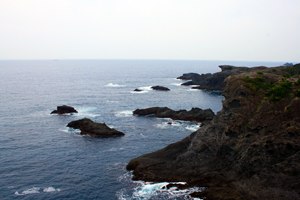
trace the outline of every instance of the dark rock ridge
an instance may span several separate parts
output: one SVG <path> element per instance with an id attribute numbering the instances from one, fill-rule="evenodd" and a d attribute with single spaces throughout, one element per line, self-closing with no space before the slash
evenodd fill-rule
<path id="1" fill-rule="evenodd" d="M 153 86 L 151 87 L 153 90 L 164 91 L 169 91 L 170 89 L 166 87 L 162 86 Z"/>
<path id="2" fill-rule="evenodd" d="M 63 106 L 57 106 L 57 109 L 51 112 L 51 114 L 65 114 L 74 113 L 78 113 L 78 111 L 73 107 L 65 105 L 61 105 Z"/>
<path id="3" fill-rule="evenodd" d="M 214 113 L 211 109 L 207 109 L 203 110 L 199 108 L 192 108 L 190 111 L 184 110 L 175 111 L 167 107 L 150 107 L 152 108 L 140 109 L 136 109 L 133 113 L 134 115 L 145 116 L 150 116 L 162 118 L 170 118 L 174 120 L 194 121 L 201 122 L 208 120 L 210 120 L 214 117 Z"/>
<path id="4" fill-rule="evenodd" d="M 205 74 L 190 73 L 184 74 L 176 79 L 189 80 L 191 80 L 181 84 L 185 86 L 198 85 L 193 87 L 193 89 L 197 89 L 216 90 L 223 90 L 225 85 L 224 81 L 228 76 L 238 74 L 249 71 L 265 69 L 267 67 L 255 67 L 251 68 L 245 67 L 239 67 L 228 65 L 220 65 L 219 67 L 221 68 L 221 72 L 213 73 L 214 74 L 209 73 Z"/>
<path id="5" fill-rule="evenodd" d="M 144 90 L 142 90 L 137 88 L 133 90 L 136 92 L 140 92 Z"/>
<path id="6" fill-rule="evenodd" d="M 182 140 L 155 152 L 143 155 L 130 161 L 127 166 L 127 170 L 133 170 L 134 180 L 157 181 L 185 181 L 190 185 L 194 185 L 208 187 L 205 191 L 194 195 L 210 200 L 256 200 L 260 199 L 274 200 L 300 200 L 300 64 L 292 67 L 280 67 L 257 70 L 256 69 L 227 77 L 225 82 L 223 108 L 213 119 L 198 130 Z"/>
<path id="7" fill-rule="evenodd" d="M 87 118 L 83 118 L 83 119 L 78 120 L 68 123 L 67 127 L 73 128 L 76 129 L 80 129 L 82 135 L 89 135 L 95 137 L 115 137 L 124 136 L 125 134 L 121 132 L 109 127 L 104 123 L 97 123 Z"/>

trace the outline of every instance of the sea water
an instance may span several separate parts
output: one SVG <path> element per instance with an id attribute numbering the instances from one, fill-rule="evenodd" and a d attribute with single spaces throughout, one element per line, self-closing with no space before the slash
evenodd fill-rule
<path id="1" fill-rule="evenodd" d="M 128 161 L 140 155 L 160 149 L 187 136 L 199 128 L 199 124 L 195 123 L 179 121 L 173 121 L 171 126 L 168 122 L 172 119 L 161 119 L 146 117 L 137 117 L 132 115 L 132 111 L 138 108 L 144 108 L 154 106 L 167 106 L 173 109 L 189 109 L 193 107 L 210 108 L 216 113 L 221 109 L 223 97 L 209 92 L 198 90 L 193 90 L 185 86 L 180 86 L 181 82 L 176 77 L 188 72 L 206 73 L 219 71 L 218 65 L 224 64 L 245 65 L 249 66 L 262 65 L 275 66 L 282 63 L 227 62 L 217 61 L 189 61 L 113 60 L 29 60 L 25 61 L 0 61 L 0 196 L 0 200 L 17 199 L 34 199 L 38 200 L 63 199 L 81 200 L 86 199 L 191 199 L 186 194 L 202 188 L 193 188 L 189 191 L 164 190 L 165 183 L 147 183 L 139 181 L 135 182 L 131 181 L 131 173 L 124 170 Z M 125 133 L 125 137 L 115 138 L 94 138 L 87 136 L 81 136 L 78 132 L 66 127 L 67 123 L 85 117 L 89 118 L 97 122 L 104 122 L 109 126 Z M 73 106 L 78 110 L 78 114 L 57 116 L 49 113 L 58 106 L 64 104 Z M 160 85 L 168 87 L 172 90 L 168 92 L 153 91 L 150 87 L 154 85 Z M 133 92 L 137 88 L 144 92 Z"/>

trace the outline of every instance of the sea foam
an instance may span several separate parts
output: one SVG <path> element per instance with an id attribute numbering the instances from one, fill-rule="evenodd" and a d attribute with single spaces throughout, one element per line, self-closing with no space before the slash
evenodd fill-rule
<path id="1" fill-rule="evenodd" d="M 153 86 L 142 86 L 144 87 L 140 87 L 136 88 L 142 91 L 130 91 L 130 93 L 136 94 L 140 94 L 147 93 L 152 90 L 153 90 L 152 87 Z"/>
<path id="2" fill-rule="evenodd" d="M 21 192 L 16 191 L 14 194 L 18 196 L 30 195 L 31 194 L 36 194 L 44 192 L 44 193 L 59 192 L 62 190 L 59 188 L 55 188 L 51 186 L 48 187 L 43 187 L 45 188 L 38 187 L 34 187 L 24 190 Z"/>
<path id="3" fill-rule="evenodd" d="M 124 85 L 113 83 L 109 83 L 104 86 L 109 87 L 117 87 L 115 88 L 120 87 L 126 87 L 126 85 Z"/>
<path id="4" fill-rule="evenodd" d="M 115 116 L 118 117 L 131 117 L 133 115 L 133 111 L 129 110 L 123 110 L 125 111 L 120 111 L 115 113 Z"/>

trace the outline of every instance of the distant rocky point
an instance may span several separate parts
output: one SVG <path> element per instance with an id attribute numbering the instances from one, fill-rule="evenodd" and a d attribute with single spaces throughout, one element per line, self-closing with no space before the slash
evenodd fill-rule
<path id="1" fill-rule="evenodd" d="M 170 91 L 170 89 L 166 87 L 162 86 L 160 86 L 156 85 L 158 86 L 154 86 L 150 87 L 154 90 L 163 91 Z"/>
<path id="2" fill-rule="evenodd" d="M 184 110 L 175 111 L 167 107 L 150 107 L 152 108 L 140 109 L 136 109 L 133 113 L 134 115 L 143 116 L 152 116 L 162 118 L 170 118 L 174 120 L 194 121 L 201 122 L 213 119 L 214 115 L 213 111 L 211 109 L 207 109 L 203 110 L 199 108 L 192 108 L 190 111 Z"/>
<path id="3" fill-rule="evenodd" d="M 262 66 L 249 68 L 250 67 L 240 67 L 228 65 L 222 65 L 218 66 L 220 67 L 222 71 L 221 72 L 213 73 L 200 74 L 194 73 L 190 73 L 184 74 L 181 76 L 177 77 L 177 79 L 186 80 L 190 80 L 182 84 L 184 86 L 189 86 L 193 85 L 193 89 L 197 89 L 216 90 L 223 91 L 225 84 L 224 82 L 227 77 L 231 75 L 234 75 L 249 71 L 261 70 L 267 68 Z"/>
<path id="4" fill-rule="evenodd" d="M 81 131 L 80 135 L 89 135 L 93 137 L 117 137 L 124 136 L 125 134 L 121 132 L 109 127 L 104 123 L 97 123 L 88 118 L 84 118 L 79 120 L 78 120 L 68 123 L 67 127 L 78 129 Z"/>
<path id="5" fill-rule="evenodd" d="M 57 109 L 51 112 L 50 114 L 65 114 L 74 113 L 78 113 L 78 111 L 73 107 L 65 105 L 61 105 L 63 106 L 57 106 Z"/>

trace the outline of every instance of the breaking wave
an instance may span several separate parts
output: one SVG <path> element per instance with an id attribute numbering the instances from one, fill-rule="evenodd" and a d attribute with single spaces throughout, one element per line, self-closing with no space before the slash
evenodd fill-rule
<path id="1" fill-rule="evenodd" d="M 117 84 L 113 83 L 109 83 L 104 86 L 109 87 L 126 87 L 126 85 Z"/>

